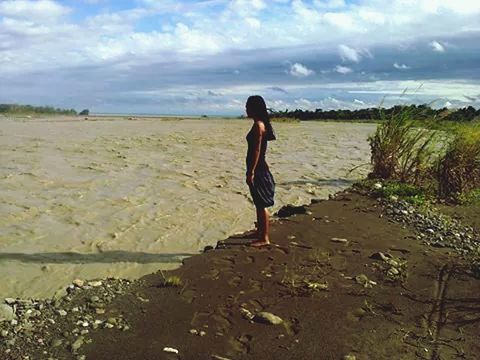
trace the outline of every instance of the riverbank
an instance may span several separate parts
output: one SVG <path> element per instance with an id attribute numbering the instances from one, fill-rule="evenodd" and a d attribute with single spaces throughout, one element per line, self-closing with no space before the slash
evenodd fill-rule
<path id="1" fill-rule="evenodd" d="M 238 237 L 219 243 L 218 249 L 188 258 L 179 269 L 148 275 L 133 283 L 110 279 L 93 282 L 79 281 L 71 285 L 68 296 L 34 308 L 26 318 L 17 311 L 17 326 L 22 324 L 24 336 L 6 336 L 0 343 L 0 354 L 9 360 L 29 355 L 29 359 L 346 359 L 449 359 L 459 357 L 475 359 L 480 351 L 477 337 L 480 332 L 479 303 L 480 280 L 471 265 L 472 252 L 461 252 L 446 240 L 443 248 L 430 241 L 442 228 L 433 221 L 429 230 L 408 223 L 416 211 L 400 203 L 397 212 L 388 204 L 350 190 L 333 198 L 295 209 L 300 213 L 276 221 L 271 228 L 271 239 L 275 246 L 258 250 L 242 245 L 249 240 Z M 478 229 L 472 229 L 474 250 L 478 251 Z M 10 298 L 13 307 L 19 301 Z M 4 345 L 15 338 L 14 345 Z"/>

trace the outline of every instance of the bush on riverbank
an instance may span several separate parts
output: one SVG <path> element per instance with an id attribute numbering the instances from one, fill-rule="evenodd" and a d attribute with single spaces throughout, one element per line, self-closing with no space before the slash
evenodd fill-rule
<path id="1" fill-rule="evenodd" d="M 480 127 L 467 126 L 463 126 L 456 131 L 451 141 L 446 145 L 446 149 L 443 156 L 439 159 L 436 173 L 439 195 L 446 197 L 457 199 L 467 196 L 467 194 L 479 192 L 480 186 Z"/>
<path id="2" fill-rule="evenodd" d="M 428 168 L 435 154 L 435 141 L 437 137 L 437 133 L 429 129 L 417 127 L 415 121 L 415 109 L 408 107 L 388 116 L 383 113 L 383 122 L 378 126 L 375 134 L 369 138 L 371 150 L 371 160 L 373 167 L 370 177 L 374 178 L 396 180 L 403 182 L 408 182 L 414 184 L 419 184 L 425 177 L 428 172 Z"/>
<path id="3" fill-rule="evenodd" d="M 419 127 L 415 112 L 408 107 L 384 119 L 377 129 L 375 134 L 370 137 L 372 171 L 369 175 L 370 178 L 386 180 L 418 186 L 427 194 L 431 193 L 433 188 L 437 197 L 457 201 L 470 201 L 480 195 L 480 127 L 476 124 L 450 126 L 442 129 L 443 137 L 439 131 L 433 129 L 437 129 L 435 119 L 424 122 L 433 126 Z"/>

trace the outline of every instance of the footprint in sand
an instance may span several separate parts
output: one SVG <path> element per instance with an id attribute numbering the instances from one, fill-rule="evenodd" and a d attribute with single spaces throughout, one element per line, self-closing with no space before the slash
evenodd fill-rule
<path id="1" fill-rule="evenodd" d="M 231 269 L 235 266 L 235 260 L 234 258 L 229 256 L 230 257 L 217 258 L 213 260 L 213 262 L 215 265 L 227 267 Z"/>
<path id="2" fill-rule="evenodd" d="M 181 295 L 186 301 L 187 303 L 192 304 L 195 299 L 196 291 L 194 290 L 188 289 L 184 291 L 183 291 Z"/>
<path id="3" fill-rule="evenodd" d="M 216 280 L 219 278 L 220 272 L 218 269 L 214 268 L 212 268 L 202 276 L 202 278 Z"/>
<path id="4" fill-rule="evenodd" d="M 231 345 L 232 349 L 238 353 L 247 354 L 250 352 L 250 343 L 253 337 L 248 334 L 244 334 L 235 338 L 230 338 L 229 341 L 230 346 Z"/>
<path id="5" fill-rule="evenodd" d="M 247 264 L 251 264 L 255 263 L 255 258 L 252 256 L 247 256 L 246 258 L 246 262 Z"/>
<path id="6" fill-rule="evenodd" d="M 231 286 L 234 287 L 238 287 L 242 281 L 242 277 L 238 275 L 231 276 L 227 283 Z"/>
<path id="7" fill-rule="evenodd" d="M 232 327 L 232 321 L 230 320 L 231 314 L 229 310 L 219 307 L 211 317 L 215 324 L 216 330 L 221 333 L 224 334 L 228 333 L 229 331 Z"/>
<path id="8" fill-rule="evenodd" d="M 263 283 L 260 281 L 253 279 L 249 279 L 249 285 L 248 283 L 249 291 L 249 292 L 256 291 L 262 291 L 263 289 Z"/>

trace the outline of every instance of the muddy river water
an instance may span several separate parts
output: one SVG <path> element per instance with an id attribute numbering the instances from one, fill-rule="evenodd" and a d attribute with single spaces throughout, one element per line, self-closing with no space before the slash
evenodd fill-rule
<path id="1" fill-rule="evenodd" d="M 252 228 L 255 214 L 244 179 L 246 142 L 245 136 L 251 125 L 251 120 L 163 119 L 92 118 L 88 120 L 51 118 L 33 119 L 15 119 L 1 118 L 0 127 L 0 297 L 50 297 L 76 278 L 90 279 L 110 276 L 136 278 L 159 269 L 169 269 L 179 265 L 183 257 L 197 253 L 204 247 L 237 232 Z M 365 176 L 369 167 L 362 167 L 349 175 L 347 170 L 369 161 L 368 135 L 374 131 L 375 124 L 305 122 L 274 124 L 279 140 L 269 143 L 267 159 L 277 184 L 275 211 L 283 205 L 308 203 L 311 198 L 323 198 L 350 185 L 352 181 Z"/>

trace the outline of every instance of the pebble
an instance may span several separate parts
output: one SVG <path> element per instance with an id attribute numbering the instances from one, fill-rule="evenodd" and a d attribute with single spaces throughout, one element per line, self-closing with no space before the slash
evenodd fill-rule
<path id="1" fill-rule="evenodd" d="M 348 240 L 343 238 L 339 238 L 333 237 L 335 238 L 331 238 L 331 241 L 337 243 L 341 243 L 345 244 L 348 243 Z"/>
<path id="2" fill-rule="evenodd" d="M 259 312 L 254 316 L 253 320 L 256 322 L 266 324 L 274 325 L 278 325 L 283 323 L 283 319 L 282 319 L 278 316 L 268 312 Z"/>
<path id="3" fill-rule="evenodd" d="M 256 316 L 253 314 L 248 310 L 244 308 L 240 308 L 240 312 L 243 317 L 248 320 L 251 320 Z"/>
<path id="4" fill-rule="evenodd" d="M 58 315 L 62 316 L 66 316 L 67 314 L 67 312 L 66 311 L 61 309 L 62 310 L 59 310 L 57 311 Z"/>
<path id="5" fill-rule="evenodd" d="M 0 304 L 0 323 L 3 321 L 11 321 L 16 319 L 17 318 L 12 307 L 6 304 Z"/>
<path id="6" fill-rule="evenodd" d="M 177 349 L 169 347 L 164 347 L 163 350 L 164 352 L 177 354 L 180 352 Z"/>
<path id="7" fill-rule="evenodd" d="M 199 334 L 199 336 L 203 337 L 206 336 L 206 332 L 204 331 L 200 331 Z"/>
<path id="8" fill-rule="evenodd" d="M 5 303 L 9 305 L 12 305 L 16 303 L 16 300 L 12 298 L 5 298 Z"/>
<path id="9" fill-rule="evenodd" d="M 352 354 L 348 354 L 344 356 L 343 359 L 344 360 L 356 360 L 356 356 Z"/>
<path id="10" fill-rule="evenodd" d="M 102 281 L 90 281 L 88 284 L 93 287 L 97 287 L 102 286 Z"/>
<path id="11" fill-rule="evenodd" d="M 70 348 L 72 352 L 74 352 L 78 351 L 83 344 L 84 344 L 84 340 L 83 336 L 79 336 L 71 345 Z"/>
<path id="12" fill-rule="evenodd" d="M 190 329 L 189 332 L 189 333 L 193 335 L 197 335 L 198 334 L 198 330 L 194 329 Z"/>
<path id="13" fill-rule="evenodd" d="M 57 347 L 62 345 L 63 341 L 60 339 L 55 339 L 51 342 L 51 346 L 53 347 Z"/>
<path id="14" fill-rule="evenodd" d="M 84 285 L 84 281 L 80 279 L 77 279 L 73 280 L 72 284 L 78 287 L 82 288 Z"/>
<path id="15" fill-rule="evenodd" d="M 376 183 L 372 186 L 376 189 L 382 189 L 383 187 L 382 183 Z"/>

